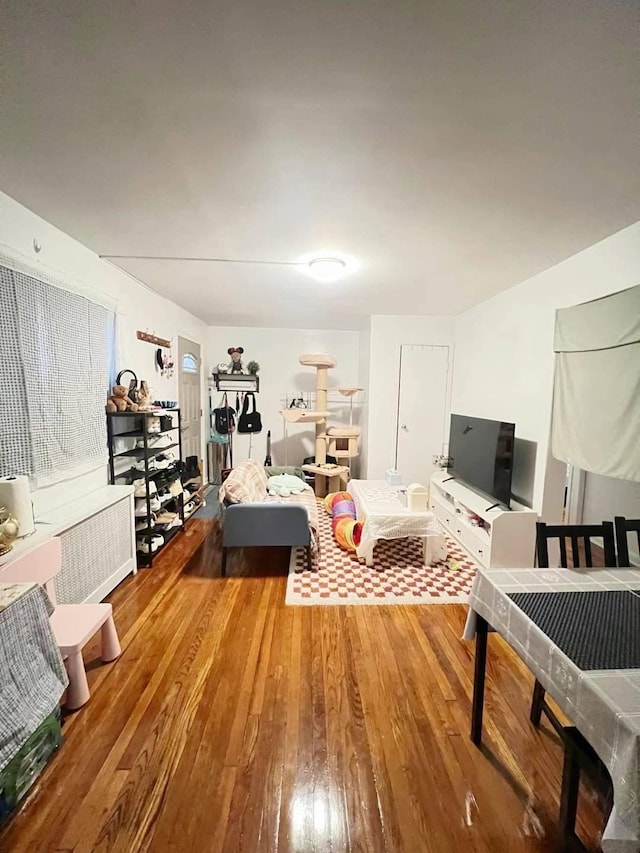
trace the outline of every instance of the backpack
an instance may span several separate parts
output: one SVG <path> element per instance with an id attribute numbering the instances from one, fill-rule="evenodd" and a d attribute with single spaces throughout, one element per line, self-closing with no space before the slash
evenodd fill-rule
<path id="1" fill-rule="evenodd" d="M 261 415 L 256 409 L 256 404 L 254 392 L 248 392 L 245 396 L 242 410 L 238 422 L 238 433 L 256 433 L 261 432 L 262 426 Z M 250 400 L 252 405 L 252 411 L 249 411 Z"/>

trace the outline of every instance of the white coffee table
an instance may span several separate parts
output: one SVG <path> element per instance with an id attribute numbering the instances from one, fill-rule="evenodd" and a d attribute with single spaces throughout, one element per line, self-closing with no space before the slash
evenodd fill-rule
<path id="1" fill-rule="evenodd" d="M 356 506 L 357 518 L 364 523 L 361 540 L 356 552 L 357 556 L 365 559 L 367 566 L 372 566 L 375 545 L 381 539 L 391 540 L 412 537 L 424 539 L 424 565 L 429 566 L 434 562 L 446 558 L 446 543 L 441 527 L 434 514 L 430 511 L 418 512 L 409 510 L 399 495 L 399 487 L 389 485 L 385 480 L 351 480 L 348 485 L 348 491 L 353 497 Z"/>

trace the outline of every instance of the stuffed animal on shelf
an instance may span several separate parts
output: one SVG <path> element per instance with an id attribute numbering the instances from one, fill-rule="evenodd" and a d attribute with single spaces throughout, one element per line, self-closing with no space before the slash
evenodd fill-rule
<path id="1" fill-rule="evenodd" d="M 140 388 L 138 394 L 138 410 L 143 411 L 152 411 L 152 395 L 148 383 L 143 379 L 140 384 Z"/>
<path id="2" fill-rule="evenodd" d="M 231 362 L 229 365 L 229 372 L 234 373 L 243 373 L 243 368 L 241 358 L 244 351 L 243 347 L 230 347 L 227 352 L 231 357 Z"/>
<path id="3" fill-rule="evenodd" d="M 129 411 L 135 412 L 139 408 L 137 403 L 133 403 L 128 396 L 128 392 L 126 387 L 122 385 L 114 385 L 112 388 L 112 394 L 107 398 L 106 411 L 109 413 Z"/>

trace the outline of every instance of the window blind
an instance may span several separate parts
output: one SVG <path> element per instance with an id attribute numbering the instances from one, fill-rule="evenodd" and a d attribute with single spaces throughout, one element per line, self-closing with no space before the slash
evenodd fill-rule
<path id="1" fill-rule="evenodd" d="M 590 472 L 625 480 L 640 481 L 640 285 L 600 299 L 557 311 L 554 347 L 556 355 L 552 428 L 552 452 L 556 458 Z"/>
<path id="2" fill-rule="evenodd" d="M 35 488 L 53 484 L 95 469 L 107 460 L 103 407 L 111 373 L 115 338 L 115 313 L 85 298 L 6 267 L 0 267 L 0 355 L 3 367 L 0 377 L 0 474 L 26 473 Z"/>

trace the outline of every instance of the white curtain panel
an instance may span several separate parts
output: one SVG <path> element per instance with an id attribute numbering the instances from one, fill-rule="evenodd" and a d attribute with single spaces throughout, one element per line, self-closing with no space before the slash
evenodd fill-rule
<path id="1" fill-rule="evenodd" d="M 26 473 L 36 489 L 94 470 L 106 462 L 105 399 L 109 384 L 115 337 L 115 316 L 112 311 L 85 298 L 16 271 L 0 268 L 0 295 L 3 309 L 0 332 L 7 332 L 0 339 L 0 354 L 3 360 L 2 397 L 8 392 L 10 405 L 0 403 L 0 468 L 3 473 Z"/>
<path id="2" fill-rule="evenodd" d="M 590 472 L 620 479 L 640 481 L 640 285 L 600 299 L 557 311 L 554 347 L 556 354 L 552 432 L 552 452 L 556 458 Z"/>

